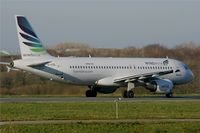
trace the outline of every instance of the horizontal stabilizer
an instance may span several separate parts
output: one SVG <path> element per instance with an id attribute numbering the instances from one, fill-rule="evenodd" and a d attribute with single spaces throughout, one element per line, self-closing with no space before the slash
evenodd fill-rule
<path id="1" fill-rule="evenodd" d="M 8 62 L 0 62 L 0 64 L 5 65 L 10 65 L 10 63 Z"/>

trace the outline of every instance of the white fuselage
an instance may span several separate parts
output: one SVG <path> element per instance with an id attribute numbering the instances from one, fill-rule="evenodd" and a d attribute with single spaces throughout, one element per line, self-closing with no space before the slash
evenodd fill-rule
<path id="1" fill-rule="evenodd" d="M 47 78 L 66 82 L 74 84 L 90 85 L 94 85 L 98 80 L 108 77 L 121 77 L 135 75 L 142 75 L 148 73 L 164 71 L 169 70 L 173 70 L 173 73 L 168 74 L 158 77 L 162 79 L 167 79 L 171 80 L 175 84 L 181 84 L 189 82 L 193 79 L 193 74 L 187 66 L 181 62 L 173 59 L 159 58 L 111 58 L 107 57 L 107 58 L 83 57 L 61 57 L 57 58 L 54 57 L 50 58 L 41 58 L 36 60 L 32 59 L 14 60 L 14 67 L 42 76 Z M 29 64 L 37 64 L 46 61 L 50 61 L 44 66 L 30 67 Z M 109 84 L 109 83 L 105 86 L 120 86 L 120 84 Z M 163 62 L 167 60 L 167 64 Z"/>

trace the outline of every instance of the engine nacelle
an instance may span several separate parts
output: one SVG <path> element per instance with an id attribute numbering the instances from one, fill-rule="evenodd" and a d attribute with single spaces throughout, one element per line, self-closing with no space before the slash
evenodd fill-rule
<path id="1" fill-rule="evenodd" d="M 99 86 L 112 86 L 110 87 L 114 86 L 119 87 L 119 84 L 115 83 L 113 77 L 106 77 L 108 78 L 104 78 L 97 81 L 96 82 L 95 84 Z"/>
<path id="2" fill-rule="evenodd" d="M 114 87 L 100 86 L 96 86 L 94 89 L 98 92 L 105 94 L 107 94 L 112 93 L 116 91 L 118 87 Z"/>
<path id="3" fill-rule="evenodd" d="M 170 93 L 173 88 L 173 84 L 171 80 L 167 79 L 157 79 L 159 80 L 154 80 L 149 83 L 146 84 L 146 89 L 150 90 L 151 92 L 162 93 L 166 93 L 164 94 Z"/>

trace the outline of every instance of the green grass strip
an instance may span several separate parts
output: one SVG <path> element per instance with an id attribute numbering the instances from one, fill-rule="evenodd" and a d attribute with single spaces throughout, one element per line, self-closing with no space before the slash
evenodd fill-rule
<path id="1" fill-rule="evenodd" d="M 64 103 L 59 103 L 0 103 L 0 121 L 23 120 L 58 120 L 67 119 L 65 120 L 75 119 L 79 120 L 80 119 L 103 119 L 101 120 L 110 119 L 115 119 L 115 103 L 111 102 L 80 102 Z M 119 102 L 119 119 L 169 119 L 169 118 L 173 119 L 200 118 L 200 102 L 196 101 L 146 101 L 140 102 Z"/>
<path id="2" fill-rule="evenodd" d="M 182 122 L 180 123 L 147 123 L 149 124 L 145 123 L 144 124 L 140 123 L 120 123 L 116 124 L 106 123 L 96 124 L 98 123 L 87 124 L 83 123 L 67 124 L 55 124 L 27 125 L 10 125 L 0 126 L 0 132 L 3 133 L 12 133 L 10 132 L 19 133 L 67 133 L 65 132 L 74 133 L 112 133 L 110 132 L 117 133 L 196 133 L 200 132 L 200 122 L 196 123 L 197 122 Z"/>

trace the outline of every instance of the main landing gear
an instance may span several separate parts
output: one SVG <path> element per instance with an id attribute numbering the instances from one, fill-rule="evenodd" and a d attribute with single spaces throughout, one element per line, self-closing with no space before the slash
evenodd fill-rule
<path id="1" fill-rule="evenodd" d="M 133 98 L 134 96 L 134 92 L 131 90 L 134 89 L 135 86 L 134 83 L 130 82 L 128 82 L 128 85 L 127 90 L 124 91 L 122 96 L 125 98 Z"/>
<path id="2" fill-rule="evenodd" d="M 97 91 L 95 89 L 94 90 L 92 86 L 89 86 L 90 89 L 86 91 L 85 95 L 87 96 L 85 97 L 96 97 L 97 95 Z"/>
<path id="3" fill-rule="evenodd" d="M 123 93 L 123 97 L 126 98 L 133 98 L 134 96 L 134 92 L 130 90 L 130 91 L 125 90 Z"/>

